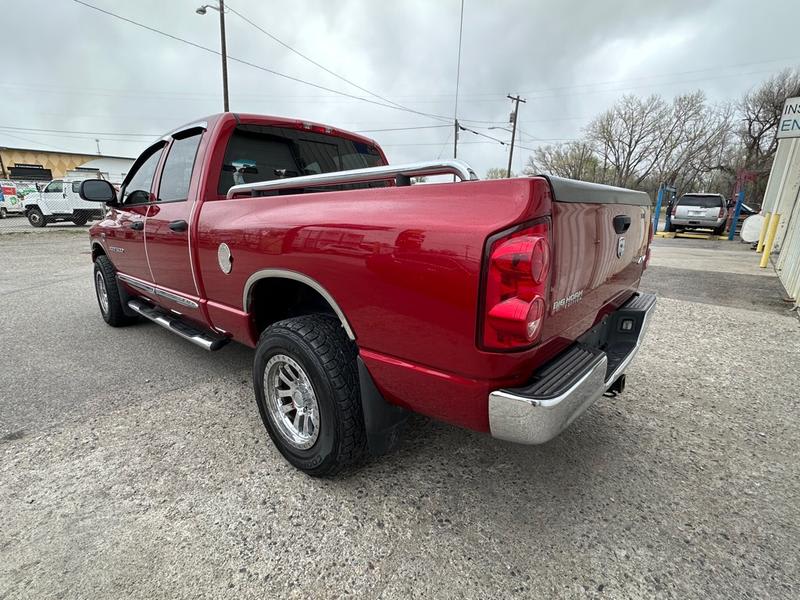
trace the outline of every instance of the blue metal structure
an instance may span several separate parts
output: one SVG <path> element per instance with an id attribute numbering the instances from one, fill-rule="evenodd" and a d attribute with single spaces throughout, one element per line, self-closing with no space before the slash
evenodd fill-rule
<path id="1" fill-rule="evenodd" d="M 744 186 L 742 185 L 737 195 L 737 200 L 733 218 L 730 226 L 730 230 L 728 236 L 728 240 L 730 241 L 734 240 L 737 228 L 742 206 L 744 202 Z"/>
<path id="2" fill-rule="evenodd" d="M 669 205 L 676 192 L 675 188 L 662 183 L 659 187 L 653 221 L 653 229 L 654 233 L 658 231 L 658 224 L 660 217 L 660 213 L 664 198 L 665 191 L 670 194 L 667 201 Z M 666 218 L 667 230 L 669 227 L 670 219 L 670 215 L 668 211 Z"/>

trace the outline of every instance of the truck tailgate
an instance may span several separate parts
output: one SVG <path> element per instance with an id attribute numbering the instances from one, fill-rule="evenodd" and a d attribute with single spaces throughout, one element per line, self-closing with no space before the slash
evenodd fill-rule
<path id="1" fill-rule="evenodd" d="M 545 338 L 555 336 L 573 340 L 592 326 L 599 318 L 622 305 L 635 291 L 644 268 L 650 233 L 650 199 L 646 193 L 552 177 L 548 177 L 553 193 L 552 209 L 554 252 L 550 305 L 550 315 L 544 333 Z"/>

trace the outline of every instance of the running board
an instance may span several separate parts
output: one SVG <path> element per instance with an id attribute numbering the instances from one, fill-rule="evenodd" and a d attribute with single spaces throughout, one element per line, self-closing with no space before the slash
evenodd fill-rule
<path id="1" fill-rule="evenodd" d="M 209 331 L 200 329 L 172 314 L 159 308 L 150 305 L 139 299 L 130 299 L 127 306 L 138 314 L 158 324 L 168 330 L 208 351 L 214 351 L 218 350 L 229 342 L 229 338 Z"/>

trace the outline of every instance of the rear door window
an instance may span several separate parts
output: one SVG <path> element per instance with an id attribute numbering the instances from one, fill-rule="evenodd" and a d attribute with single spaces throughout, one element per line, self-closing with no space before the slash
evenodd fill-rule
<path id="1" fill-rule="evenodd" d="M 187 200 L 196 155 L 201 137 L 201 131 L 193 135 L 174 140 L 171 146 L 163 168 L 159 189 L 158 202 L 173 201 Z"/>
<path id="2" fill-rule="evenodd" d="M 721 197 L 714 195 L 703 196 L 697 195 L 699 196 L 682 196 L 678 202 L 679 205 L 689 207 L 689 206 L 703 208 L 719 208 L 723 206 L 723 201 Z"/>
<path id="3" fill-rule="evenodd" d="M 80 192 L 81 183 L 83 182 L 79 181 L 73 181 L 71 185 L 71 189 L 73 193 L 77 193 L 76 194 Z"/>

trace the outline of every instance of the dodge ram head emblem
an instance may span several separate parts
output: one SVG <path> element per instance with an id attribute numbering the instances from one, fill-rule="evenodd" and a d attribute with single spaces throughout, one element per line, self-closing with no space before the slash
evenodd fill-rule
<path id="1" fill-rule="evenodd" d="M 221 243 L 218 248 L 218 263 L 220 268 L 225 274 L 229 274 L 232 269 L 232 261 L 233 259 L 229 248 L 226 243 Z"/>
<path id="2" fill-rule="evenodd" d="M 625 248 L 625 238 L 621 236 L 618 240 L 618 242 L 616 254 L 619 259 L 623 256 Z"/>

